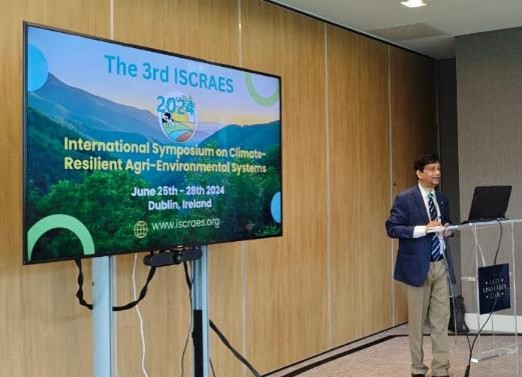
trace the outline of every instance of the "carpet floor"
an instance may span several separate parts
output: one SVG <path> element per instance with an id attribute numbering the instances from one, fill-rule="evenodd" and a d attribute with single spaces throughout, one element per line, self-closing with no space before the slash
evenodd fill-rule
<path id="1" fill-rule="evenodd" d="M 324 353 L 266 375 L 272 377 L 290 377 L 294 376 L 307 377 L 410 377 L 410 358 L 406 324 L 347 345 Z M 484 334 L 478 338 L 473 349 L 473 357 L 469 377 L 522 377 L 522 349 L 520 345 L 522 338 L 507 334 L 498 335 Z M 468 364 L 469 350 L 468 338 L 463 335 L 450 337 L 450 377 L 464 377 L 465 371 Z M 431 362 L 431 340 L 426 334 L 424 344 L 425 364 L 429 366 Z M 469 343 L 473 343 L 474 335 L 470 334 Z M 428 372 L 427 377 L 432 375 Z"/>

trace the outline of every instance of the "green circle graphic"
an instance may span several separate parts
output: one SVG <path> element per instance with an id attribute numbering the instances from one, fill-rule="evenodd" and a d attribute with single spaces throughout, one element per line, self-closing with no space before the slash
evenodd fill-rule
<path id="1" fill-rule="evenodd" d="M 93 255 L 95 252 L 94 242 L 90 233 L 85 225 L 77 219 L 71 216 L 62 214 L 55 214 L 43 218 L 33 225 L 28 231 L 27 235 L 28 245 L 27 244 L 28 252 L 28 260 L 31 260 L 33 249 L 38 239 L 49 230 L 59 228 L 63 228 L 69 230 L 75 234 L 82 244 L 84 255 Z"/>
<path id="2" fill-rule="evenodd" d="M 252 80 L 252 75 L 248 72 L 244 72 L 244 76 L 247 89 L 250 95 L 255 102 L 262 106 L 269 107 L 276 103 L 279 98 L 279 88 L 276 88 L 273 94 L 267 97 L 261 96 L 257 91 Z"/>

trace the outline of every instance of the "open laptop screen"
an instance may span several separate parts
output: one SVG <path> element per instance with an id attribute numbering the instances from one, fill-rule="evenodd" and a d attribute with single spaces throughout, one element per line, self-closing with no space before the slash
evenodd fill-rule
<path id="1" fill-rule="evenodd" d="M 471 222 L 490 221 L 498 219 L 505 219 L 505 214 L 508 207 L 512 186 L 477 186 L 474 190 L 473 197 L 467 222 Z"/>

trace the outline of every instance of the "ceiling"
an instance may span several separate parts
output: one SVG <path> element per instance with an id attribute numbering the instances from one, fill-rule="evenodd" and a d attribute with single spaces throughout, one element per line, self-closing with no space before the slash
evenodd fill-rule
<path id="1" fill-rule="evenodd" d="M 455 37 L 463 35 L 522 26 L 522 0 L 424 0 L 427 6 L 416 8 L 408 8 L 400 4 L 401 0 L 268 0 L 272 3 L 278 4 L 335 24 L 378 38 L 437 59 L 451 58 L 455 56 Z"/>

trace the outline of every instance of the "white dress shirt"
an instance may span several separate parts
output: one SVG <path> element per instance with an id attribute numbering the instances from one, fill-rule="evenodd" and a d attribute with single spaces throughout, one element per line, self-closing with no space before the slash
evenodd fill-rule
<path id="1" fill-rule="evenodd" d="M 440 209 L 438 205 L 438 201 L 436 199 L 436 194 L 434 189 L 430 191 L 424 187 L 419 183 L 418 185 L 422 195 L 428 217 L 429 219 L 429 211 L 428 196 L 431 192 L 433 195 L 433 199 L 434 203 L 437 213 L 437 221 L 441 221 L 441 214 Z M 426 225 L 418 225 L 414 227 L 413 238 L 418 238 L 423 237 L 427 235 L 427 229 Z M 439 237 L 441 244 L 441 251 L 443 252 L 445 249 L 445 243 L 443 237 Z"/>

